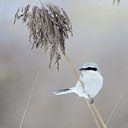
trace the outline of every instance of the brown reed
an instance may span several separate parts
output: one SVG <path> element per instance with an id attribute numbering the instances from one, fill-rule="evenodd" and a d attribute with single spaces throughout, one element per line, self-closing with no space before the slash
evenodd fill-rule
<path id="1" fill-rule="evenodd" d="M 55 60 L 55 64 L 57 64 L 57 69 L 59 69 L 59 60 L 61 59 L 61 55 L 64 54 L 65 54 L 65 39 L 68 39 L 69 37 L 69 33 L 73 36 L 71 23 L 65 11 L 57 6 L 52 4 L 49 4 L 45 6 L 42 4 L 41 3 L 41 7 L 36 6 L 32 6 L 29 4 L 26 6 L 18 9 L 15 15 L 14 23 L 15 25 L 16 21 L 20 19 L 24 23 L 25 23 L 29 31 L 29 40 L 32 45 L 32 50 L 35 46 L 35 48 L 40 48 L 38 47 L 44 48 L 45 54 L 49 48 L 50 59 L 49 66 L 51 69 L 51 65 L 54 58 Z"/>

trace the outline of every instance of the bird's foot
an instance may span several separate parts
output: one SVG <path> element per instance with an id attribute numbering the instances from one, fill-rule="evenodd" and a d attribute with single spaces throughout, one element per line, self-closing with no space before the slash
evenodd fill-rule
<path id="1" fill-rule="evenodd" d="M 90 98 L 89 101 L 90 104 L 93 104 L 94 103 L 94 99 L 92 98 Z"/>
<path id="2" fill-rule="evenodd" d="M 88 100 L 90 104 L 93 104 L 94 103 L 94 99 L 88 95 L 89 99 Z"/>

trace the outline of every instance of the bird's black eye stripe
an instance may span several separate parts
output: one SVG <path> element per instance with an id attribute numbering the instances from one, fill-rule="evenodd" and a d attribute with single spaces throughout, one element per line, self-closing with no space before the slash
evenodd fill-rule
<path id="1" fill-rule="evenodd" d="M 81 68 L 80 71 L 87 70 L 97 71 L 97 68 L 93 67 L 88 67 L 86 68 Z"/>

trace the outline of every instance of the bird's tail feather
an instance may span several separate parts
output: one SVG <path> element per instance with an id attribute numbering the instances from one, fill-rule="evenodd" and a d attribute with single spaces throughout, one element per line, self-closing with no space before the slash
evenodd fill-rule
<path id="1" fill-rule="evenodd" d="M 73 92 L 71 88 L 66 88 L 68 89 L 64 89 L 58 90 L 52 93 L 56 94 L 54 95 L 59 95 L 71 93 Z"/>

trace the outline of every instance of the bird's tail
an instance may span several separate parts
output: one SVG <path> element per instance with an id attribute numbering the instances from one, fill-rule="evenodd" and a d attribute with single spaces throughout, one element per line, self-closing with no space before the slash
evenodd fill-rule
<path id="1" fill-rule="evenodd" d="M 52 92 L 56 95 L 61 95 L 71 93 L 73 92 L 72 88 L 66 88 L 68 89 L 64 89 L 58 90 L 54 92 Z"/>

